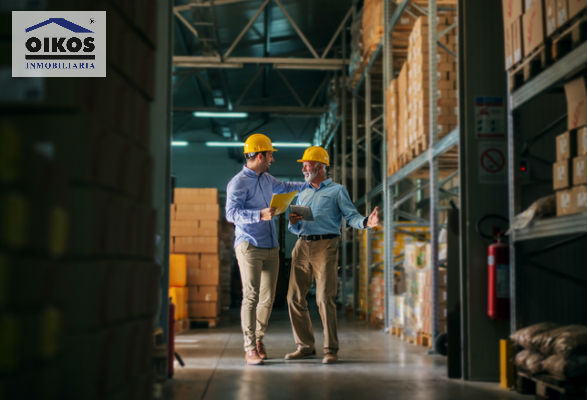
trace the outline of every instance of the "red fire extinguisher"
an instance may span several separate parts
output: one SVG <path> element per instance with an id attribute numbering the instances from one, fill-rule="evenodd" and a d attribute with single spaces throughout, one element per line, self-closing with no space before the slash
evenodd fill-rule
<path id="1" fill-rule="evenodd" d="M 492 319 L 509 319 L 510 311 L 510 279 L 509 256 L 509 246 L 501 241 L 501 235 L 498 233 L 496 242 L 491 244 L 488 248 L 488 302 L 487 307 L 488 316 Z"/>
<path id="2" fill-rule="evenodd" d="M 173 302 L 172 302 L 170 297 L 169 302 L 169 314 L 168 321 L 169 321 L 168 330 L 168 378 L 172 378 L 174 374 L 174 370 L 175 350 L 174 346 L 175 338 L 174 340 L 175 318 L 175 306 Z"/>

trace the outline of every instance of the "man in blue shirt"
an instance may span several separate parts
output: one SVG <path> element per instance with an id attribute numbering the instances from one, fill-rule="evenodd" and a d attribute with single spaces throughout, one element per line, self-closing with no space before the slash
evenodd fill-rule
<path id="1" fill-rule="evenodd" d="M 273 219 L 276 210 L 270 206 L 272 195 L 276 193 L 286 193 L 307 188 L 307 182 L 281 182 L 268 173 L 271 164 L 274 160 L 273 155 L 274 150 L 270 138 L 261 134 L 253 134 L 245 141 L 244 150 L 246 164 L 240 172 L 233 177 L 227 186 L 226 219 L 235 224 L 235 240 L 234 245 L 242 282 L 243 296 L 241 311 L 241 322 L 244 338 L 245 360 L 247 364 L 255 365 L 262 364 L 267 357 L 263 342 L 274 299 L 279 267 L 279 245 Z"/>
<path id="2" fill-rule="evenodd" d="M 316 281 L 316 299 L 323 327 L 324 337 L 324 356 L 322 362 L 328 364 L 336 362 L 339 346 L 337 334 L 336 306 L 338 250 L 340 231 L 343 217 L 349 225 L 357 229 L 364 229 L 377 226 L 379 221 L 377 206 L 367 218 L 360 215 L 351 201 L 346 188 L 328 178 L 326 169 L 329 165 L 329 156 L 324 148 L 313 146 L 305 150 L 302 159 L 297 161 L 303 163 L 302 171 L 310 187 L 301 192 L 297 200 L 297 204 L 311 207 L 313 221 L 304 221 L 302 216 L 290 212 L 289 230 L 299 237 L 292 252 L 292 262 L 287 299 L 291 323 L 297 350 L 284 356 L 286 360 L 299 359 L 315 355 L 314 338 L 306 297 L 314 278 Z"/>

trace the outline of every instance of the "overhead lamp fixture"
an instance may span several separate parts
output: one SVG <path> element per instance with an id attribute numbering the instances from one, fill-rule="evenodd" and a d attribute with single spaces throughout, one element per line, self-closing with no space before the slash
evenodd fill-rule
<path id="1" fill-rule="evenodd" d="M 276 147 L 299 148 L 305 148 L 311 146 L 311 143 L 307 142 L 273 142 L 273 146 Z M 228 142 L 212 141 L 208 141 L 204 144 L 209 147 L 243 147 L 245 142 Z"/>
<path id="2" fill-rule="evenodd" d="M 201 111 L 197 111 L 193 113 L 194 117 L 209 118 L 244 118 L 248 117 L 248 113 L 246 112 L 215 112 Z"/>
<path id="3" fill-rule="evenodd" d="M 189 145 L 188 141 L 172 141 L 172 146 L 179 146 L 184 147 Z"/>

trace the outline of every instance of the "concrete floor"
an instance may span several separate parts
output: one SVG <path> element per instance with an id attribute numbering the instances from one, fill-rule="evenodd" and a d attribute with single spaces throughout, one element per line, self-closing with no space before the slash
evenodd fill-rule
<path id="1" fill-rule="evenodd" d="M 182 369 L 176 361 L 174 378 L 164 385 L 164 400 L 216 399 L 241 399 L 245 400 L 286 399 L 306 400 L 313 399 L 375 399 L 392 398 L 396 400 L 439 400 L 476 399 L 480 400 L 505 399 L 527 399 L 531 397 L 503 390 L 495 383 L 476 383 L 446 379 L 446 360 L 443 356 L 428 356 L 424 348 L 408 344 L 379 330 L 368 327 L 365 323 L 339 318 L 340 362 L 332 365 L 321 365 L 321 349 L 323 337 L 319 320 L 312 320 L 316 334 L 317 354 L 316 358 L 297 361 L 284 361 L 284 355 L 295 349 L 287 312 L 283 310 L 274 310 L 265 340 L 269 358 L 263 366 L 245 366 L 238 315 L 235 311 L 216 328 L 193 329 L 176 337 L 176 348 L 186 364 Z"/>

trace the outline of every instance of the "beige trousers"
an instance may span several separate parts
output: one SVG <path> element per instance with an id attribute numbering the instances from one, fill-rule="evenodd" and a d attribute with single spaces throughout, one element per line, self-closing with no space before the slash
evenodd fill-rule
<path id="1" fill-rule="evenodd" d="M 339 347 L 337 333 L 337 320 L 335 299 L 337 291 L 337 263 L 339 238 L 313 241 L 298 240 L 292 252 L 292 262 L 287 299 L 290 318 L 295 342 L 298 348 L 314 348 L 314 336 L 306 297 L 314 278 L 316 281 L 316 299 L 323 327 L 324 337 L 324 353 L 337 353 Z"/>
<path id="2" fill-rule="evenodd" d="M 248 351 L 256 348 L 256 340 L 263 340 L 271 312 L 275 294 L 279 265 L 279 248 L 258 248 L 248 242 L 244 241 L 236 246 L 235 251 L 241 276 L 243 295 L 241 310 L 241 323 L 244 339 L 244 350 Z"/>

